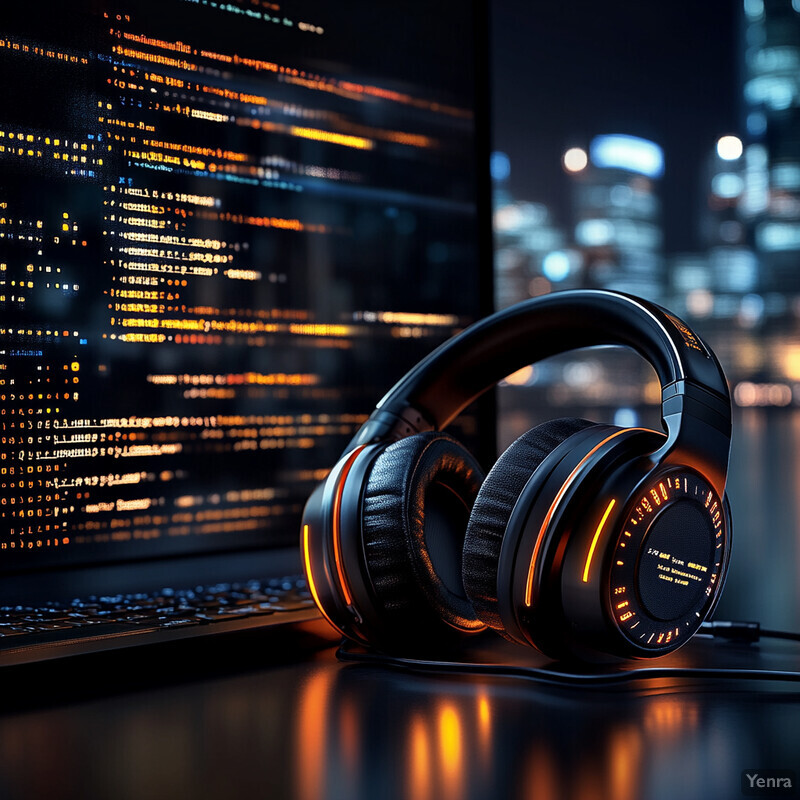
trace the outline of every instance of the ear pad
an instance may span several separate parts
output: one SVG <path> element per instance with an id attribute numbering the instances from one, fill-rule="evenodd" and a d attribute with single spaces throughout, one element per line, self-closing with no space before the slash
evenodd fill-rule
<path id="1" fill-rule="evenodd" d="M 368 573 L 387 623 L 395 631 L 420 632 L 441 618 L 455 627 L 471 630 L 482 628 L 466 596 L 461 575 L 463 539 L 472 506 L 484 474 L 472 455 L 449 435 L 433 431 L 404 438 L 388 446 L 377 458 L 367 480 L 362 503 L 362 533 Z"/>
<path id="2" fill-rule="evenodd" d="M 516 501 L 529 479 L 547 455 L 570 436 L 596 423 L 578 418 L 563 418 L 544 423 L 528 431 L 511 444 L 499 458 L 486 477 L 475 501 L 465 537 L 463 559 L 463 581 L 468 596 L 478 617 L 489 626 L 498 629 L 502 628 L 497 599 L 498 566 L 503 538 Z"/>

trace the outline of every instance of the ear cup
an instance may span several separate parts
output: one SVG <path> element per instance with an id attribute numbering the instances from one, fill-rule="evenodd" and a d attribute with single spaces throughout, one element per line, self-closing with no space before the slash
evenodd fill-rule
<path id="1" fill-rule="evenodd" d="M 395 635 L 422 633 L 432 625 L 441 631 L 441 619 L 458 628 L 474 630 L 484 627 L 476 618 L 463 586 L 461 565 L 464 535 L 472 506 L 483 478 L 483 472 L 473 456 L 453 438 L 440 432 L 431 431 L 407 437 L 390 445 L 378 456 L 367 479 L 362 502 L 362 531 L 367 570 L 388 626 Z"/>
<path id="2" fill-rule="evenodd" d="M 560 444 L 572 435 L 595 424 L 587 420 L 578 418 L 562 418 L 541 424 L 522 435 L 503 452 L 486 477 L 475 500 L 465 536 L 462 573 L 466 592 L 478 617 L 489 626 L 498 629 L 502 628 L 497 599 L 498 566 L 503 538 L 514 507 L 521 492 L 541 462 Z"/>

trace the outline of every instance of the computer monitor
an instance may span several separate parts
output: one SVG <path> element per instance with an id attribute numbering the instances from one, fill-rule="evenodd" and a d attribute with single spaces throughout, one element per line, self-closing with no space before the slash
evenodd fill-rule
<path id="1" fill-rule="evenodd" d="M 384 392 L 425 352 L 490 309 L 490 230 L 485 56 L 486 4 L 454 1 L 387 4 L 302 0 L 285 7 L 277 0 L 85 0 L 56 4 L 6 2 L 0 23 L 0 325 L 0 570 L 4 573 L 296 544 L 302 504 Z M 468 414 L 460 420 L 461 432 L 476 441 L 476 419 Z"/>

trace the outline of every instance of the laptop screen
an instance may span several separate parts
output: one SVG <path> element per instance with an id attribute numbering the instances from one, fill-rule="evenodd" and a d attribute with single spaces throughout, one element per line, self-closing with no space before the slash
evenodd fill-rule
<path id="1" fill-rule="evenodd" d="M 264 0 L 77 0 L 41 8 L 36 2 L 4 4 L 0 34 L 0 341 L 0 572 L 295 544 L 302 505 L 383 393 L 425 353 L 487 310 L 488 216 L 482 209 L 486 112 L 478 88 L 486 76 L 476 46 L 486 28 L 480 12 L 460 0 L 387 4 L 301 0 L 290 5 Z M 475 427 L 469 414 L 459 422 L 467 434 Z"/>

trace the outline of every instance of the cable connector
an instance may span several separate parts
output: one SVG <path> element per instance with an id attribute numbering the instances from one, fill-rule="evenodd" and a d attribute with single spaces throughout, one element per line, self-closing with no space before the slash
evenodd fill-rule
<path id="1" fill-rule="evenodd" d="M 701 630 L 717 638 L 722 638 L 735 641 L 756 642 L 760 640 L 761 636 L 761 630 L 760 623 L 747 621 L 713 621 L 702 623 Z"/>

